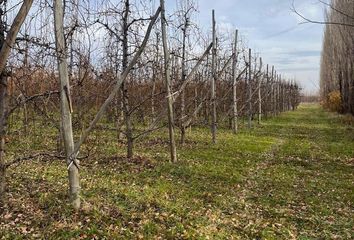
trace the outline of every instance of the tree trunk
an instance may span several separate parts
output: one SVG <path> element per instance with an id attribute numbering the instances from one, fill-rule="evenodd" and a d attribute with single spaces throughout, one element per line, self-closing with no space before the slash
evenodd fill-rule
<path id="1" fill-rule="evenodd" d="M 186 66 L 186 44 L 187 34 L 187 30 L 189 26 L 189 20 L 187 16 L 187 13 L 185 13 L 184 25 L 182 33 L 183 33 L 182 40 L 182 50 L 181 69 L 181 83 L 183 84 L 186 80 L 187 73 Z M 181 93 L 181 118 L 180 122 L 181 132 L 181 144 L 184 145 L 185 143 L 185 137 L 186 129 L 183 123 L 186 117 L 185 108 L 185 90 L 183 89 Z"/>
<path id="2" fill-rule="evenodd" d="M 266 68 L 266 83 L 264 91 L 264 106 L 263 110 L 264 112 L 264 116 L 267 120 L 268 117 L 269 105 L 270 86 L 269 79 L 269 66 L 267 63 Z"/>
<path id="3" fill-rule="evenodd" d="M 153 124 L 156 120 L 155 105 L 155 101 L 156 85 L 156 78 L 155 71 L 157 70 L 153 70 L 154 72 L 152 82 L 153 86 L 152 84 L 151 102 L 151 124 Z"/>
<path id="4" fill-rule="evenodd" d="M 5 156 L 5 150 L 4 152 L 5 145 L 6 123 L 7 116 L 6 112 L 7 100 L 7 81 L 6 77 L 4 73 L 0 72 L 0 206 L 4 205 L 3 204 L 4 197 L 6 185 L 6 179 Z M 4 13 L 1 5 L 0 12 L 0 47 L 1 49 L 3 45 L 5 40 L 5 24 L 3 21 L 3 15 Z"/>
<path id="5" fill-rule="evenodd" d="M 58 66 L 60 86 L 61 117 L 62 129 L 64 143 L 68 167 L 69 183 L 69 191 L 72 207 L 77 210 L 80 208 L 80 189 L 78 161 L 76 159 L 76 154 L 74 154 L 74 145 L 72 125 L 72 117 L 71 119 L 72 107 L 70 97 L 70 87 L 68 73 L 68 68 L 66 50 L 64 34 L 63 19 L 63 4 L 62 0 L 55 0 L 54 11 L 55 30 L 56 46 Z"/>
<path id="6" fill-rule="evenodd" d="M 154 61 L 153 71 L 152 82 L 153 86 L 152 84 L 151 104 L 151 124 L 153 124 L 156 120 L 156 115 L 155 108 L 156 110 L 155 102 L 156 84 L 157 79 L 158 75 L 157 68 L 158 70 L 159 54 L 159 34 L 160 33 L 156 32 L 156 41 L 155 45 L 156 55 Z"/>
<path id="7" fill-rule="evenodd" d="M 258 124 L 262 123 L 261 122 L 262 116 L 262 98 L 261 94 L 262 80 L 262 76 L 260 76 L 258 80 Z M 262 68 L 262 58 L 260 58 L 260 72 Z"/>
<path id="8" fill-rule="evenodd" d="M 272 94 L 271 101 L 272 111 L 272 115 L 275 116 L 276 114 L 276 91 L 277 85 L 275 77 L 276 73 L 275 74 L 274 66 L 272 66 L 272 72 L 271 76 L 272 86 Z"/>
<path id="9" fill-rule="evenodd" d="M 182 84 L 183 84 L 186 78 L 186 63 L 185 65 L 186 57 L 186 38 L 187 24 L 187 20 L 183 29 L 182 52 L 182 57 L 181 62 L 182 60 L 181 67 L 181 80 Z M 180 122 L 181 132 L 181 143 L 182 145 L 185 144 L 185 134 L 186 130 L 184 125 L 183 122 L 186 116 L 185 115 L 185 90 L 182 90 L 181 95 L 181 118 Z"/>
<path id="10" fill-rule="evenodd" d="M 235 33 L 234 47 L 233 66 L 233 74 L 232 72 L 233 80 L 233 112 L 232 125 L 233 133 L 236 134 L 238 130 L 238 118 L 237 99 L 237 78 L 236 74 L 237 62 L 237 50 L 238 34 L 238 30 L 236 30 Z"/>
<path id="11" fill-rule="evenodd" d="M 249 49 L 249 53 L 248 70 L 248 128 L 250 129 L 252 126 L 252 81 L 251 66 L 252 62 L 251 49 Z"/>
<path id="12" fill-rule="evenodd" d="M 161 12 L 161 24 L 162 36 L 164 55 L 164 74 L 167 96 L 168 119 L 169 130 L 170 148 L 171 161 L 173 162 L 177 162 L 177 156 L 175 139 L 174 132 L 174 127 L 173 98 L 171 88 L 171 66 L 169 49 L 167 39 L 167 30 L 166 28 L 167 22 L 165 14 L 165 4 L 164 0 L 160 0 Z"/>
<path id="13" fill-rule="evenodd" d="M 217 128 L 216 124 L 217 119 L 216 104 L 216 83 L 217 77 L 216 60 L 217 48 L 216 43 L 217 45 L 216 32 L 215 12 L 213 9 L 212 14 L 212 39 L 213 43 L 212 54 L 212 74 L 211 91 L 211 95 L 212 115 L 212 126 L 211 124 L 212 142 L 216 144 L 216 134 Z"/>
<path id="14" fill-rule="evenodd" d="M 127 148 L 127 158 L 132 158 L 133 156 L 133 133 L 131 117 L 128 94 L 128 89 L 127 91 L 126 83 L 123 82 L 121 88 L 122 88 L 122 92 L 123 110 L 126 128 Z M 129 28 L 128 21 L 130 9 L 130 4 L 129 0 L 125 0 L 125 7 L 123 19 L 123 34 L 122 39 L 123 37 L 122 45 L 123 57 L 122 59 L 123 73 L 127 67 L 128 63 L 128 32 Z"/>
<path id="15" fill-rule="evenodd" d="M 1 74 L 0 77 L 0 204 L 2 205 L 4 198 L 5 191 L 6 187 L 6 177 L 5 156 L 5 142 L 7 123 L 7 108 L 8 104 L 7 83 L 7 78 L 5 74 Z"/>

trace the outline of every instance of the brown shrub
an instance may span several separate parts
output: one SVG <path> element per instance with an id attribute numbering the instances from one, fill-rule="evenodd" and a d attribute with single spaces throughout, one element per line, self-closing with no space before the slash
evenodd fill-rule
<path id="1" fill-rule="evenodd" d="M 340 112 L 341 110 L 342 103 L 341 99 L 341 95 L 340 91 L 336 90 L 331 92 L 327 95 L 327 98 L 324 104 L 325 108 L 329 109 L 331 111 Z"/>

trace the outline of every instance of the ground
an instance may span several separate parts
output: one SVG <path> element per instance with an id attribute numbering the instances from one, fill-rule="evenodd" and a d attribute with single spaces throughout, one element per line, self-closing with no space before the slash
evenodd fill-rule
<path id="1" fill-rule="evenodd" d="M 326 112 L 315 104 L 303 104 L 297 111 L 289 112 L 255 125 L 251 132 L 243 127 L 237 135 L 233 135 L 230 130 L 219 130 L 217 144 L 211 144 L 209 129 L 195 128 L 188 132 L 188 141 L 185 147 L 178 146 L 179 162 L 175 164 L 168 163 L 167 134 L 157 133 L 136 144 L 137 157 L 129 160 L 117 156 L 117 149 L 114 133 L 97 133 L 90 139 L 96 143 L 93 155 L 82 161 L 81 174 L 83 208 L 78 212 L 73 211 L 68 203 L 66 169 L 62 161 L 44 158 L 26 162 L 10 169 L 7 177 L 8 181 L 7 204 L 1 216 L 0 229 L 0 239 L 192 239 L 354 239 L 353 230 L 354 131 L 353 124 L 343 116 Z M 9 151 L 20 148 L 34 150 L 40 145 L 43 149 L 43 131 L 39 125 L 36 136 L 26 141 L 26 137 L 15 135 L 9 142 Z M 122 151 L 118 156 L 122 156 L 124 145 L 120 145 Z"/>

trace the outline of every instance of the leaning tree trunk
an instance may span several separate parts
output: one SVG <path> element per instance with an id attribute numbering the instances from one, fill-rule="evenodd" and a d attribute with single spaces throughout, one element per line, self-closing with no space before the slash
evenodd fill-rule
<path id="1" fill-rule="evenodd" d="M 4 44 L 1 46 L 0 55 L 0 72 L 1 74 L 4 70 L 6 66 L 7 60 L 10 54 L 10 52 L 16 40 L 16 38 L 21 27 L 33 3 L 33 0 L 24 0 L 24 1 L 18 13 L 15 18 L 11 27 L 6 37 L 6 43 L 8 44 Z M 0 12 L 0 17 L 4 16 L 5 13 L 1 7 Z M 5 4 L 2 1 L 1 4 Z"/>
<path id="2" fill-rule="evenodd" d="M 65 43 L 63 23 L 63 5 L 62 0 L 55 0 L 54 11 L 55 30 L 56 46 L 59 76 L 60 86 L 61 119 L 62 131 L 68 167 L 69 183 L 69 192 L 72 205 L 76 210 L 80 208 L 80 188 L 78 162 L 76 159 L 76 154 L 74 154 L 74 145 L 71 113 L 72 115 L 72 107 L 70 97 L 70 87 L 68 73 L 68 68 Z"/>
<path id="3" fill-rule="evenodd" d="M 173 104 L 173 98 L 171 88 L 171 66 L 170 57 L 167 40 L 166 20 L 165 11 L 165 4 L 164 0 L 160 0 L 161 10 L 161 25 L 162 35 L 164 54 L 164 75 L 167 94 L 168 119 L 169 127 L 170 149 L 171 161 L 173 162 L 177 162 L 177 158 L 176 147 L 174 132 L 174 127 Z"/>

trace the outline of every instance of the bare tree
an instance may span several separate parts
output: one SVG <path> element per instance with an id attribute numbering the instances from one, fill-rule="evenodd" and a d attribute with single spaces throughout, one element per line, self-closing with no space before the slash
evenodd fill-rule
<path id="1" fill-rule="evenodd" d="M 180 11 L 181 18 L 181 22 L 179 28 L 181 29 L 182 33 L 182 45 L 181 68 L 181 81 L 182 85 L 186 80 L 187 74 L 187 39 L 189 36 L 189 29 L 191 26 L 191 15 L 194 10 L 195 10 L 194 6 L 194 2 L 187 1 L 183 2 Z M 180 116 L 181 141 L 180 139 L 182 146 L 185 142 L 185 139 L 186 129 L 183 123 L 186 117 L 186 101 L 185 92 L 183 89 L 181 92 L 181 118 Z"/>
<path id="2" fill-rule="evenodd" d="M 8 91 L 7 74 L 5 69 L 10 52 L 14 44 L 19 31 L 33 3 L 33 0 L 26 0 L 22 3 L 21 7 L 16 16 L 13 22 L 9 31 L 5 36 L 6 29 L 5 14 L 5 7 L 7 0 L 0 0 L 0 201 L 2 201 L 5 191 L 6 181 L 5 177 L 6 173 L 5 162 L 5 137 L 7 129 L 8 109 Z"/>

